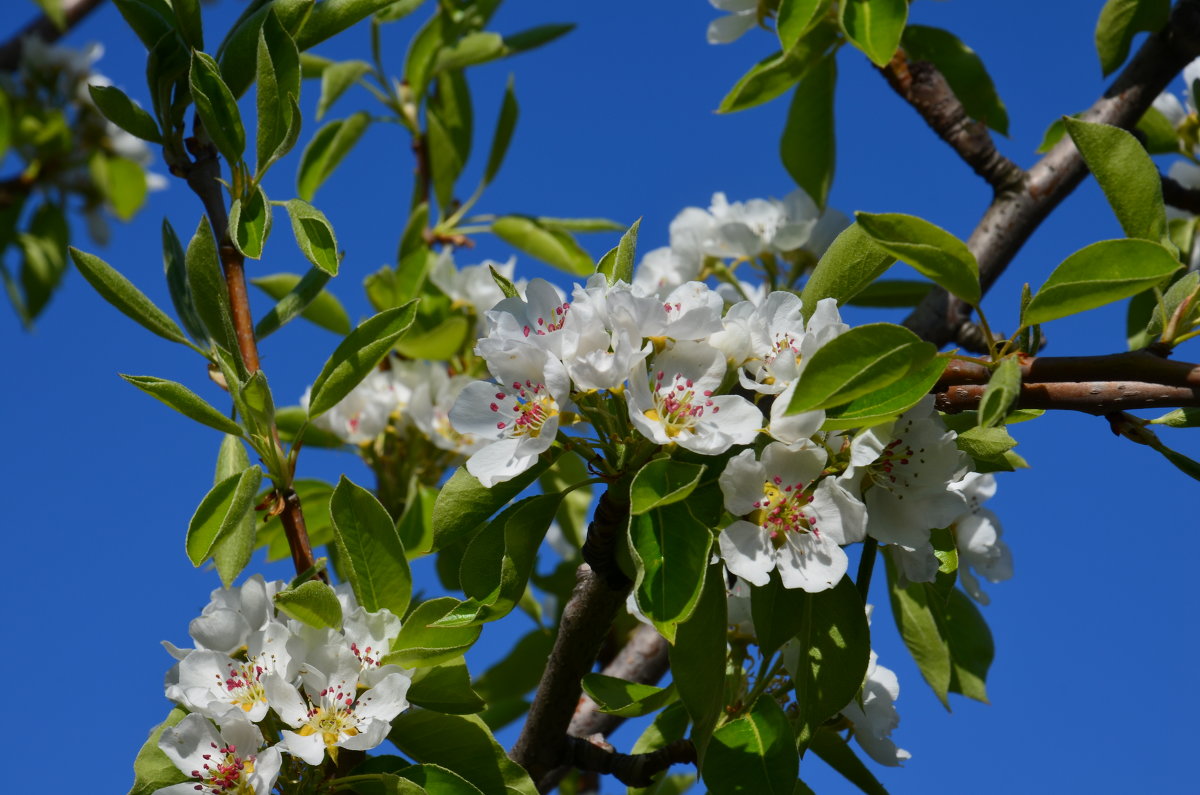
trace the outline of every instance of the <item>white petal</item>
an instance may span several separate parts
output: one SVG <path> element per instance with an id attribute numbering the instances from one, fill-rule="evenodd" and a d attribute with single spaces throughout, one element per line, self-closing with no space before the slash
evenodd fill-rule
<path id="1" fill-rule="evenodd" d="M 707 32 L 707 41 L 711 44 L 725 44 L 736 40 L 746 33 L 755 23 L 754 14 L 732 14 L 714 19 L 709 25 Z"/>
<path id="2" fill-rule="evenodd" d="M 775 566 L 775 560 L 772 554 L 767 533 L 756 525 L 743 521 L 737 521 L 722 531 L 718 539 L 721 556 L 724 560 L 729 571 L 758 586 L 766 585 L 769 581 L 769 573 Z"/>
<path id="3" fill-rule="evenodd" d="M 786 533 L 784 544 L 775 551 L 776 563 L 783 585 L 787 588 L 800 588 L 810 593 L 816 593 L 833 588 L 841 579 L 847 570 L 848 560 L 843 550 L 833 540 L 806 533 Z"/>

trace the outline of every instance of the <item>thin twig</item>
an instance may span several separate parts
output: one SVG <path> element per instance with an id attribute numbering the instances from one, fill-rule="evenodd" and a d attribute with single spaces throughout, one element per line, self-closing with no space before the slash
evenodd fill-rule
<path id="1" fill-rule="evenodd" d="M 1145 350 L 1103 355 L 1068 357 L 1039 357 L 1027 359 L 1020 364 L 1021 379 L 1026 382 L 1055 383 L 1090 381 L 1139 381 L 1177 387 L 1200 387 L 1200 365 L 1167 359 Z M 966 361 L 950 361 L 933 391 L 944 391 L 947 387 L 970 384 L 987 384 L 992 372 L 987 366 Z"/>
<path id="2" fill-rule="evenodd" d="M 1020 189 L 1001 193 L 992 201 L 967 243 L 979 262 L 982 287 L 985 292 L 992 286 L 1042 221 L 1074 190 L 1088 172 L 1071 139 L 1066 136 L 1028 171 Z M 1200 0 L 1179 0 L 1164 31 L 1149 36 L 1104 95 L 1080 116 L 1084 121 L 1105 123 L 1130 130 L 1176 74 L 1200 53 Z M 963 325 L 969 323 L 970 307 L 935 288 L 907 318 L 904 325 L 939 346 L 955 341 Z"/>
<path id="3" fill-rule="evenodd" d="M 653 783 L 653 776 L 675 764 L 686 763 L 695 765 L 697 760 L 696 749 L 690 740 L 677 740 L 658 750 L 647 753 L 630 755 L 616 752 L 606 743 L 581 738 L 569 737 L 565 748 L 568 764 L 579 769 L 612 775 L 629 787 L 646 787 Z"/>
<path id="4" fill-rule="evenodd" d="M 62 0 L 62 10 L 65 26 L 61 29 L 45 14 L 38 17 L 15 34 L 0 46 L 0 71 L 7 72 L 15 71 L 19 67 L 25 38 L 36 37 L 47 43 L 55 42 L 105 1 L 103 0 Z"/>
<path id="5" fill-rule="evenodd" d="M 1161 177 L 1164 202 L 1168 205 L 1195 215 L 1200 215 L 1200 188 L 1187 187 L 1170 177 L 1165 175 Z"/>
<path id="6" fill-rule="evenodd" d="M 1071 410 L 1100 415 L 1122 410 L 1175 408 L 1181 407 L 1200 406 L 1200 387 L 1173 386 L 1135 381 L 1086 381 L 1081 382 L 1023 383 L 1014 408 L 1053 410 Z M 936 409 L 948 413 L 956 413 L 978 408 L 985 386 L 977 383 L 950 387 L 934 393 Z"/>

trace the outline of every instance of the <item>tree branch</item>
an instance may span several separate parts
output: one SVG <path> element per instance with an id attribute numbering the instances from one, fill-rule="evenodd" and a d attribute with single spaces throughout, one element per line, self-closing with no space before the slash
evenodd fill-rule
<path id="1" fill-rule="evenodd" d="M 1167 176 L 1161 176 L 1164 202 L 1168 205 L 1195 215 L 1200 215 L 1200 188 L 1190 188 Z"/>
<path id="2" fill-rule="evenodd" d="M 982 287 L 985 292 L 992 286 L 1042 221 L 1074 190 L 1088 172 L 1070 137 L 1066 136 L 1027 172 L 1020 188 L 997 194 L 966 243 L 979 262 Z M 1174 76 L 1200 52 L 1200 0 L 1179 0 L 1164 31 L 1149 36 L 1105 94 L 1079 117 L 1086 121 L 1104 123 L 1128 129 L 1132 128 Z M 939 346 L 956 341 L 962 329 L 970 327 L 970 307 L 936 287 L 908 317 L 904 325 Z"/>
<path id="3" fill-rule="evenodd" d="M 547 774 L 567 761 L 568 730 L 581 694 L 580 679 L 593 668 L 598 653 L 613 620 L 623 606 L 631 585 L 627 579 L 620 585 L 584 564 L 577 570 L 577 583 L 561 617 L 554 645 L 520 736 L 510 752 L 510 757 L 529 772 L 534 781 L 541 781 Z M 615 537 L 628 519 L 629 504 L 615 496 L 611 486 L 601 497 L 588 532 L 589 543 L 593 537 Z"/>
<path id="4" fill-rule="evenodd" d="M 1020 369 L 1023 382 L 1120 381 L 1156 382 L 1166 386 L 1200 387 L 1200 365 L 1167 359 L 1144 350 L 1094 356 L 1026 358 L 1021 364 Z M 950 386 L 969 384 L 987 384 L 992 371 L 984 365 L 958 360 L 950 362 L 934 389 L 940 391 Z"/>
<path id="5" fill-rule="evenodd" d="M 38 17 L 0 45 L 0 71 L 7 72 L 15 71 L 19 67 L 25 38 L 34 36 L 49 44 L 56 41 L 105 1 L 103 0 L 62 0 L 62 9 L 66 24 L 61 30 L 46 14 Z"/>
<path id="6" fill-rule="evenodd" d="M 677 763 L 697 764 L 696 750 L 690 740 L 677 740 L 654 752 L 630 755 L 615 752 L 611 746 L 601 740 L 594 741 L 569 736 L 566 743 L 567 762 L 578 769 L 612 775 L 630 787 L 650 787 L 654 775 Z"/>
<path id="7" fill-rule="evenodd" d="M 970 119 L 964 107 L 941 72 L 931 63 L 923 61 L 909 61 L 902 50 L 898 50 L 889 63 L 880 70 L 890 86 L 918 112 L 926 122 L 975 172 L 992 186 L 998 194 L 1019 188 L 1025 176 L 1023 170 L 998 152 L 985 124 Z"/>

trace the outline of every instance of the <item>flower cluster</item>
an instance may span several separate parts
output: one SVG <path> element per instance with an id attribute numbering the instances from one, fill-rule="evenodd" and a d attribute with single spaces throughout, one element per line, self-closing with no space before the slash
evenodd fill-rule
<path id="1" fill-rule="evenodd" d="M 195 647 L 187 650 L 164 644 L 179 662 L 166 676 L 166 696 L 190 712 L 179 724 L 164 731 L 159 747 L 193 782 L 159 792 L 269 792 L 274 786 L 283 753 L 317 766 L 328 756 L 335 763 L 339 748 L 368 750 L 382 743 L 392 719 L 408 706 L 409 672 L 382 661 L 400 631 L 400 619 L 385 609 L 370 614 L 358 605 L 346 585 L 336 588 L 345 618 L 340 629 L 316 629 L 275 613 L 273 598 L 285 585 L 255 575 L 238 588 L 214 590 L 211 601 L 188 627 Z"/>

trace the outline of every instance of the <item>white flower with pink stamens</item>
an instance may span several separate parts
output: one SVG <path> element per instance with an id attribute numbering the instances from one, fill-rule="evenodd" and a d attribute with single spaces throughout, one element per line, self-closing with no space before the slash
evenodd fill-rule
<path id="1" fill-rule="evenodd" d="M 201 715 L 193 713 L 185 716 L 177 725 L 164 729 L 158 746 L 172 763 L 193 780 L 157 789 L 154 795 L 267 795 L 274 787 L 280 772 L 282 760 L 279 748 L 272 747 L 261 750 L 263 739 L 259 729 L 245 720 L 229 721 L 218 732 L 208 720 Z"/>
<path id="2" fill-rule="evenodd" d="M 569 323 L 571 304 L 557 287 L 544 279 L 533 279 L 526 288 L 524 299 L 517 297 L 505 298 L 486 314 L 489 330 L 487 336 L 477 342 L 476 353 L 489 360 L 492 352 L 501 348 L 509 341 L 526 342 L 548 351 L 560 360 L 574 352 L 572 336 L 578 333 L 576 325 Z"/>
<path id="3" fill-rule="evenodd" d="M 630 374 L 629 415 L 635 427 L 648 438 L 659 444 L 674 444 L 700 454 L 719 455 L 733 445 L 751 443 L 761 428 L 764 417 L 754 405 L 739 396 L 714 394 L 722 382 L 726 368 L 725 359 L 719 350 L 701 342 L 678 342 L 646 365 L 638 364 Z"/>
<path id="4" fill-rule="evenodd" d="M 843 524 L 843 507 L 847 516 L 862 519 L 861 504 L 855 509 L 854 500 L 831 479 L 819 479 L 826 460 L 825 450 L 814 447 L 796 449 L 777 442 L 765 447 L 759 460 L 750 449 L 729 460 L 719 480 L 728 511 L 741 518 L 724 529 L 718 540 L 721 555 L 730 571 L 757 586 L 768 584 L 771 570 L 778 569 L 783 586 L 815 593 L 834 587 L 847 570 L 847 558 L 840 546 L 860 535 L 860 530 Z"/>
<path id="5" fill-rule="evenodd" d="M 506 341 L 504 345 L 493 348 L 487 360 L 489 368 L 501 383 L 477 381 L 467 385 L 462 391 L 450 412 L 450 421 L 457 432 L 473 436 L 485 444 L 467 460 L 466 469 L 486 487 L 509 480 L 533 466 L 539 455 L 551 446 L 558 431 L 561 411 L 568 405 L 570 383 L 565 369 L 559 360 L 544 349 L 514 341 Z"/>
<path id="6" fill-rule="evenodd" d="M 282 721 L 298 731 L 283 730 L 280 744 L 287 752 L 311 765 L 321 764 L 327 751 L 335 763 L 338 749 L 369 750 L 376 747 L 385 739 L 392 719 L 409 706 L 406 696 L 411 680 L 402 673 L 390 673 L 366 690 L 359 690 L 359 660 L 351 653 L 341 649 L 331 673 L 326 674 L 309 663 L 302 675 L 304 695 L 285 678 L 273 673 L 265 678 L 264 685 L 270 704 Z"/>

